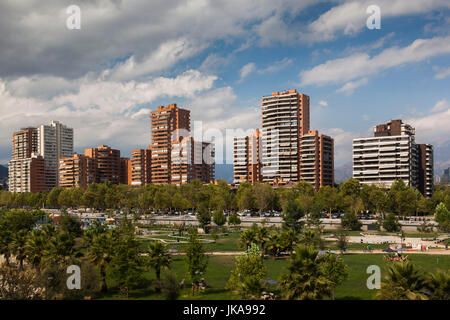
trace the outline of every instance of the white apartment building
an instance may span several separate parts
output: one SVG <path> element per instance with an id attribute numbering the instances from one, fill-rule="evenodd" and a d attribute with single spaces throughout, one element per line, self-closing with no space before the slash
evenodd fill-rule
<path id="1" fill-rule="evenodd" d="M 9 161 L 8 172 L 9 170 L 9 191 L 14 193 L 31 192 L 36 192 L 45 191 L 44 168 L 44 160 L 42 157 L 35 154 L 32 154 L 30 157 L 13 159 Z"/>
<path id="2" fill-rule="evenodd" d="M 400 120 L 392 120 L 386 124 L 377 125 L 374 129 L 374 137 L 353 139 L 353 177 L 358 180 L 363 184 L 373 184 L 381 187 L 388 188 L 397 180 L 402 180 L 408 185 L 419 190 L 426 195 L 420 181 L 423 181 L 423 172 L 427 172 L 432 175 L 432 145 L 423 150 L 428 150 L 428 161 L 422 161 L 422 157 L 419 145 L 415 143 L 415 129 L 409 125 L 404 123 Z M 432 185 L 428 185 L 429 190 L 432 190 Z M 427 157 L 426 152 L 423 156 Z M 430 195 L 432 191 L 427 193 Z"/>
<path id="3" fill-rule="evenodd" d="M 50 190 L 54 187 L 58 186 L 58 175 L 59 159 L 72 157 L 74 152 L 73 143 L 73 129 L 66 126 L 57 121 L 51 121 L 50 125 L 41 125 L 37 127 L 38 140 L 38 152 L 45 160 L 45 179 L 46 189 Z"/>

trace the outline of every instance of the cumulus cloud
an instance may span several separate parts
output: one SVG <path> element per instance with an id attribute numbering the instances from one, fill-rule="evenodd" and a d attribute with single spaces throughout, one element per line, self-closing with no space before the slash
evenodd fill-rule
<path id="1" fill-rule="evenodd" d="M 256 70 L 256 66 L 255 63 L 251 62 L 243 66 L 240 70 L 240 77 L 239 82 L 242 82 L 245 78 Z"/>
<path id="2" fill-rule="evenodd" d="M 356 33 L 366 28 L 366 21 L 369 15 L 365 12 L 369 5 L 376 5 L 380 7 L 382 21 L 387 18 L 424 13 L 437 9 L 444 8 L 450 8 L 450 3 L 445 0 L 418 0 L 414 1 L 406 0 L 398 0 L 394 1 L 388 0 L 377 0 L 376 2 L 370 0 L 366 1 L 346 1 L 339 5 L 332 8 L 323 14 L 317 19 L 308 25 L 308 30 L 311 35 L 309 41 L 326 41 L 335 39 L 338 34 L 351 35 Z"/>
<path id="3" fill-rule="evenodd" d="M 436 73 L 434 78 L 440 80 L 441 80 L 450 76 L 450 67 L 444 68 L 440 68 L 435 66 L 433 69 Z"/>
<path id="4" fill-rule="evenodd" d="M 368 83 L 368 79 L 367 78 L 364 78 L 354 81 L 347 82 L 346 84 L 337 90 L 336 91 L 336 92 L 341 93 L 346 93 L 344 94 L 349 95 L 353 94 L 354 90 L 359 87 Z"/>
<path id="5" fill-rule="evenodd" d="M 398 47 L 392 47 L 385 49 L 380 53 L 372 57 L 365 53 L 357 53 L 348 57 L 330 60 L 309 70 L 305 70 L 300 73 L 301 81 L 301 85 L 321 85 L 346 82 L 359 78 L 375 74 L 387 69 L 408 63 L 417 62 L 442 54 L 446 54 L 450 53 L 450 37 L 435 37 L 433 38 L 416 40 L 408 46 L 400 48 Z"/>
<path id="6" fill-rule="evenodd" d="M 289 58 L 286 58 L 276 61 L 267 67 L 263 69 L 258 70 L 258 73 L 262 74 L 276 72 L 285 68 L 289 66 L 293 63 L 293 60 Z"/>
<path id="7" fill-rule="evenodd" d="M 323 107 L 327 107 L 328 106 L 328 102 L 324 100 L 320 100 L 318 103 L 319 105 Z"/>
<path id="8" fill-rule="evenodd" d="M 431 110 L 432 112 L 421 117 L 412 117 L 404 121 L 416 128 L 417 143 L 430 143 L 436 145 L 436 146 L 449 145 L 450 139 L 450 126 L 448 125 L 450 122 L 450 103 L 444 99 L 437 102 Z"/>

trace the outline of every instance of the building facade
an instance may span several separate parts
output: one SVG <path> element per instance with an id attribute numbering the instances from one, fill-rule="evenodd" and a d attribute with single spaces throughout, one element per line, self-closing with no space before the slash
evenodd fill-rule
<path id="1" fill-rule="evenodd" d="M 234 157 L 233 161 L 234 169 L 233 183 L 237 185 L 245 181 L 247 181 L 253 184 L 257 182 L 262 182 L 261 142 L 261 135 L 259 129 L 257 129 L 248 136 L 242 137 L 234 137 Z"/>
<path id="2" fill-rule="evenodd" d="M 179 185 L 181 184 L 188 183 L 195 179 L 202 181 L 204 183 L 209 183 L 214 181 L 215 173 L 215 156 L 214 145 L 211 143 L 195 141 L 192 137 L 185 137 L 180 142 L 172 143 L 171 158 L 171 166 L 170 170 L 171 174 L 171 183 Z"/>
<path id="3" fill-rule="evenodd" d="M 33 154 L 30 157 L 13 159 L 9 163 L 8 169 L 9 173 L 9 191 L 14 193 L 31 192 L 41 192 L 46 191 L 45 176 L 44 157 Z"/>
<path id="4" fill-rule="evenodd" d="M 59 159 L 64 158 L 68 158 L 73 156 L 73 129 L 66 126 L 57 121 L 51 121 L 50 125 L 41 125 L 37 127 L 38 153 L 45 159 L 45 171 L 46 189 L 49 191 L 58 185 L 58 175 Z"/>
<path id="5" fill-rule="evenodd" d="M 131 151 L 131 176 L 129 181 L 132 186 L 142 186 L 151 183 L 151 149 L 136 149 Z"/>
<path id="6" fill-rule="evenodd" d="M 309 182 L 315 187 L 316 191 L 322 186 L 328 185 L 333 187 L 334 183 L 334 142 L 331 137 L 321 134 L 315 130 L 302 135 L 300 138 L 300 148 L 301 152 L 300 161 L 300 180 Z"/>
<path id="7" fill-rule="evenodd" d="M 363 184 L 373 184 L 381 187 L 388 188 L 397 180 L 402 180 L 408 185 L 419 190 L 422 183 L 424 195 L 430 195 L 424 190 L 433 190 L 433 179 L 429 180 L 429 176 L 433 176 L 432 145 L 424 145 L 423 149 L 416 144 L 415 139 L 415 129 L 411 126 L 402 122 L 402 120 L 391 120 L 389 123 L 377 125 L 374 129 L 374 137 L 353 139 L 353 177 L 358 180 Z"/>
<path id="8" fill-rule="evenodd" d="M 184 109 L 178 108 L 176 104 L 170 104 L 168 107 L 160 106 L 155 110 L 151 112 L 151 132 L 152 140 L 151 147 L 152 151 L 151 172 L 151 182 L 157 184 L 166 183 L 170 183 L 171 179 L 171 175 L 170 168 L 172 143 L 180 142 L 180 139 L 188 135 L 185 133 L 190 131 L 190 111 Z"/>
<path id="9" fill-rule="evenodd" d="M 262 98 L 262 161 L 263 165 L 262 172 L 262 180 L 269 183 L 277 179 L 281 179 L 285 181 L 299 181 L 300 163 L 300 136 L 310 131 L 309 112 L 309 96 L 299 93 L 295 89 L 282 92 L 273 92 L 271 96 L 266 96 Z"/>
<path id="10" fill-rule="evenodd" d="M 114 184 L 119 184 L 121 180 L 120 171 L 120 150 L 114 149 L 110 147 L 105 145 L 101 145 L 96 148 L 89 148 L 84 150 L 84 155 L 94 160 L 95 172 L 96 175 L 95 182 L 102 183 L 108 181 Z"/>
<path id="11" fill-rule="evenodd" d="M 38 137 L 36 128 L 24 128 L 18 131 L 13 134 L 13 160 L 29 158 L 34 154 L 38 154 Z"/>
<path id="12" fill-rule="evenodd" d="M 433 150 L 433 146 L 429 144 L 417 144 L 418 152 L 418 189 L 423 195 L 427 197 L 431 197 L 434 191 L 434 160 L 433 156 L 434 152 Z"/>
<path id="13" fill-rule="evenodd" d="M 67 158 L 63 158 L 59 160 L 59 186 L 65 188 L 76 187 L 87 188 L 89 184 L 95 182 L 97 177 L 96 167 L 95 162 L 93 159 L 82 154 L 74 154 L 74 156 Z"/>

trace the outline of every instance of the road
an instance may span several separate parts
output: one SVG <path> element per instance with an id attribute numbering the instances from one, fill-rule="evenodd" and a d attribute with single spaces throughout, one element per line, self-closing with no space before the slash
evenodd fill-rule
<path id="1" fill-rule="evenodd" d="M 197 220 L 194 215 L 180 215 L 176 216 L 172 215 L 160 215 L 152 217 L 152 220 L 156 221 L 157 224 L 184 223 L 187 225 L 198 225 Z M 254 223 L 260 224 L 263 220 L 269 225 L 282 225 L 282 217 L 253 217 L 243 216 L 245 217 L 240 217 L 241 221 L 241 226 L 250 226 Z M 321 219 L 322 223 L 326 226 L 336 226 L 340 224 L 341 220 L 337 219 L 323 218 L 325 219 Z M 424 222 L 418 221 L 399 221 L 403 226 L 408 227 L 412 227 L 415 231 L 415 228 Z M 372 224 L 376 222 L 376 220 L 360 220 L 364 225 L 368 225 Z M 433 221 L 429 221 L 429 223 L 434 223 Z"/>

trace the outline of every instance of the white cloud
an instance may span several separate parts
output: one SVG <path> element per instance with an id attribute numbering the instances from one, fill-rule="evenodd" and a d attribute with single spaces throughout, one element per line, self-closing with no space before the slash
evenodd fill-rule
<path id="1" fill-rule="evenodd" d="M 135 56 L 132 56 L 124 62 L 117 65 L 111 70 L 104 71 L 104 76 L 109 79 L 116 80 L 125 80 L 134 79 L 141 76 L 150 74 L 167 69 L 182 60 L 189 58 L 198 53 L 206 47 L 205 44 L 202 46 L 184 38 L 174 40 L 170 40 L 160 45 L 156 50 L 139 62 L 136 60 Z"/>
<path id="2" fill-rule="evenodd" d="M 239 82 L 242 82 L 248 75 L 252 73 L 256 70 L 256 66 L 255 63 L 251 62 L 242 67 L 240 71 L 240 77 Z"/>
<path id="3" fill-rule="evenodd" d="M 344 94 L 349 95 L 353 94 L 354 90 L 359 87 L 368 83 L 368 79 L 367 78 L 363 78 L 355 81 L 351 81 L 344 84 L 340 89 L 336 90 L 336 92 L 341 93 L 346 93 Z"/>
<path id="4" fill-rule="evenodd" d="M 405 120 L 405 122 L 416 128 L 416 142 L 421 143 L 429 143 L 434 144 L 437 146 L 444 145 L 450 141 L 450 103 L 444 99 L 439 101 L 431 110 L 431 113 L 421 117 L 413 117 Z"/>
<path id="5" fill-rule="evenodd" d="M 319 105 L 323 107 L 327 107 L 328 106 L 328 102 L 324 100 L 320 100 L 318 103 Z"/>
<path id="6" fill-rule="evenodd" d="M 431 110 L 431 112 L 435 113 L 436 112 L 441 112 L 446 110 L 450 108 L 450 103 L 446 99 L 442 99 L 435 104 Z"/>
<path id="7" fill-rule="evenodd" d="M 436 73 L 435 75 L 435 79 L 439 79 L 440 80 L 448 77 L 449 75 L 450 77 L 450 67 L 445 68 L 433 67 L 433 69 Z"/>
<path id="8" fill-rule="evenodd" d="M 260 74 L 276 72 L 285 68 L 289 66 L 293 63 L 293 60 L 289 58 L 286 58 L 276 61 L 267 67 L 258 71 Z"/>
<path id="9" fill-rule="evenodd" d="M 377 55 L 371 57 L 365 53 L 359 53 L 343 58 L 330 60 L 309 70 L 305 70 L 300 73 L 301 81 L 301 86 L 308 85 L 321 85 L 333 83 L 340 83 L 375 74 L 387 69 L 404 64 L 414 62 L 418 62 L 442 54 L 450 54 L 450 37 L 436 37 L 428 39 L 417 39 L 408 46 L 401 48 L 395 47 L 387 48 Z"/>
<path id="10" fill-rule="evenodd" d="M 339 5 L 332 8 L 317 19 L 308 25 L 308 30 L 311 36 L 309 38 L 310 41 L 326 41 L 335 39 L 338 34 L 351 35 L 366 28 L 366 21 L 369 16 L 366 12 L 367 7 L 374 4 L 380 7 L 381 15 L 381 28 L 383 28 L 383 20 L 387 18 L 424 13 L 429 12 L 435 9 L 444 8 L 450 8 L 450 3 L 446 0 L 417 0 L 413 1 L 407 0 L 377 0 L 376 2 L 370 0 L 366 1 L 346 1 Z"/>

